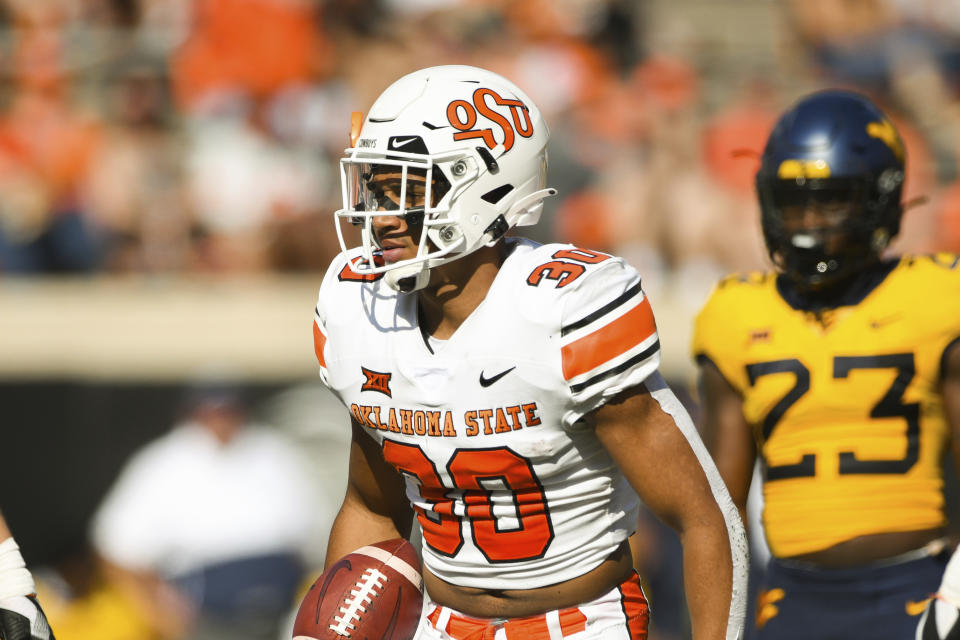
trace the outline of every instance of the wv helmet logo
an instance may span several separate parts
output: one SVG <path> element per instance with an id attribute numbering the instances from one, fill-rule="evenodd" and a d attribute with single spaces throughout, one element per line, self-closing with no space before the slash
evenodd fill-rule
<path id="1" fill-rule="evenodd" d="M 373 371 L 361 366 L 361 370 L 366 379 L 361 388 L 361 391 L 373 391 L 381 393 L 389 397 L 393 396 L 389 385 L 393 373 L 384 373 Z"/>
<path id="2" fill-rule="evenodd" d="M 904 146 L 902 140 L 891 122 L 887 120 L 882 120 L 868 123 L 866 128 L 867 134 L 871 137 L 879 139 L 891 149 L 898 161 L 904 162 Z"/>
<path id="3" fill-rule="evenodd" d="M 498 145 L 493 127 L 477 128 L 478 114 L 496 125 L 503 137 L 504 152 L 509 151 L 513 146 L 517 135 L 528 138 L 534 134 L 532 122 L 528 108 L 519 100 L 505 99 L 493 90 L 485 88 L 477 88 L 472 95 L 472 103 L 462 99 L 454 100 L 448 104 L 446 113 L 448 121 L 459 132 L 452 134 L 455 141 L 480 137 L 490 150 Z M 508 107 L 510 118 L 494 108 L 494 107 Z"/>

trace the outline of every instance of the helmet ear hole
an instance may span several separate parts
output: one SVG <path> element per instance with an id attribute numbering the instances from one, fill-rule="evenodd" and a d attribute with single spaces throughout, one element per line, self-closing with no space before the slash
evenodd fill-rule
<path id="1" fill-rule="evenodd" d="M 492 190 L 487 192 L 481 196 L 481 199 L 493 205 L 495 205 L 514 189 L 513 185 L 509 184 L 505 184 Z"/>
<path id="2" fill-rule="evenodd" d="M 484 162 L 489 172 L 494 175 L 499 173 L 499 166 L 496 160 L 487 148 L 483 147 L 476 147 L 476 150 Z"/>
<path id="3" fill-rule="evenodd" d="M 497 240 L 503 236 L 509 230 L 509 226 L 504 216 L 500 214 L 484 231 L 484 235 L 489 235 L 491 241 Z"/>

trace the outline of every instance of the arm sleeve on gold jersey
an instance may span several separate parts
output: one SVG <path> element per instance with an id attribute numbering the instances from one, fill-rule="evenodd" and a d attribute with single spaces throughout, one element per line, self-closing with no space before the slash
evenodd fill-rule
<path id="1" fill-rule="evenodd" d="M 744 330 L 744 316 L 750 313 L 753 305 L 745 299 L 746 288 L 760 286 L 766 277 L 775 277 L 771 274 L 751 273 L 753 274 L 728 276 L 716 286 L 695 320 L 692 344 L 692 355 L 699 364 L 706 360 L 713 364 L 728 382 L 740 392 L 749 385 L 745 368 L 741 367 Z"/>
<path id="2" fill-rule="evenodd" d="M 572 409 L 564 415 L 564 425 L 569 428 L 584 415 L 595 409 L 622 390 L 640 383 L 658 368 L 660 361 L 660 345 L 650 301 L 643 292 L 639 275 L 632 267 L 618 258 L 611 258 L 583 277 L 564 297 L 562 304 L 561 329 L 561 353 L 562 373 L 573 399 Z"/>
<path id="3" fill-rule="evenodd" d="M 936 300 L 935 306 L 941 310 L 938 315 L 952 320 L 940 335 L 937 347 L 939 355 L 938 371 L 939 377 L 943 377 L 947 354 L 952 347 L 960 343 L 960 255 L 949 253 L 937 253 L 921 258 L 913 258 L 913 260 L 928 260 L 932 264 L 926 265 L 941 277 L 936 280 L 931 279 L 928 291 L 924 292 L 926 297 L 931 300 Z"/>

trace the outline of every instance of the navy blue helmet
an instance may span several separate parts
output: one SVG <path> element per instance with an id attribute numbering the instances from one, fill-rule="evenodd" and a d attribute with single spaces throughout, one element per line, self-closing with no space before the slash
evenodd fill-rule
<path id="1" fill-rule="evenodd" d="M 768 139 L 756 178 L 756 183 L 762 214 L 762 227 L 767 248 L 775 265 L 801 288 L 814 290 L 840 282 L 880 259 L 880 254 L 898 232 L 903 209 L 901 201 L 904 180 L 905 154 L 903 142 L 890 120 L 866 97 L 849 91 L 829 90 L 815 93 L 801 99 L 781 116 Z"/>

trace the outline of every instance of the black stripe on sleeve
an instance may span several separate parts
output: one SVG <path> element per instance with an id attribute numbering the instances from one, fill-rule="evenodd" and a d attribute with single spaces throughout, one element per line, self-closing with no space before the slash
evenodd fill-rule
<path id="1" fill-rule="evenodd" d="M 642 352 L 620 364 L 589 379 L 583 382 L 571 385 L 570 388 L 573 393 L 578 393 L 582 390 L 596 383 L 618 374 L 645 360 L 656 353 L 660 348 L 659 338 L 656 342 Z"/>
<path id="2" fill-rule="evenodd" d="M 620 306 L 635 296 L 641 291 L 641 283 L 638 283 L 612 301 L 581 319 L 561 328 L 561 337 L 566 335 L 591 323 Z"/>

